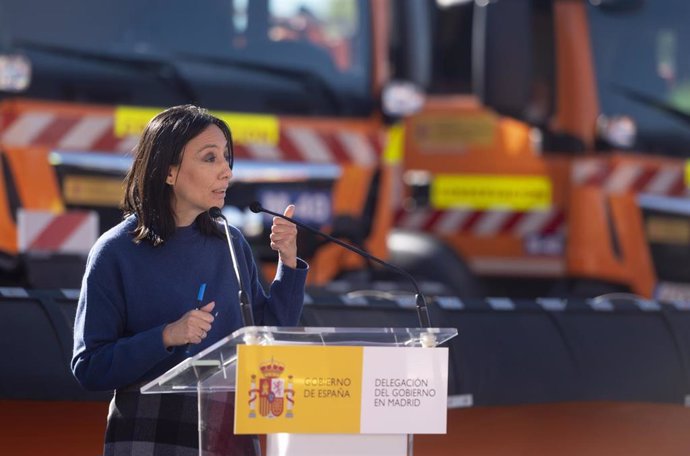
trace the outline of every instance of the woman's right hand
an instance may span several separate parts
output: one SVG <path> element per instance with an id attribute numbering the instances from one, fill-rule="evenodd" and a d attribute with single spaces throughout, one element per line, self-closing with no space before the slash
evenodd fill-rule
<path id="1" fill-rule="evenodd" d="M 206 336 L 211 327 L 214 317 L 211 313 L 215 305 L 214 301 L 198 309 L 192 310 L 186 313 L 178 320 L 165 326 L 163 333 L 163 343 L 166 348 L 190 344 L 199 344 Z"/>

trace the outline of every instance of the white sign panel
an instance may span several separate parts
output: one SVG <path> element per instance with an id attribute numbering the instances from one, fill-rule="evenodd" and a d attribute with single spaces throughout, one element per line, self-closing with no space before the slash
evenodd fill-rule
<path id="1" fill-rule="evenodd" d="M 447 414 L 448 348 L 407 348 L 403 349 L 392 347 L 364 347 L 362 386 L 361 433 L 430 434 L 446 434 Z"/>

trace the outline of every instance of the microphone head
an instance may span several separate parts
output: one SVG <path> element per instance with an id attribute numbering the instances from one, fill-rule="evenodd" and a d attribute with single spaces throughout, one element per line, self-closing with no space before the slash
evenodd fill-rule
<path id="1" fill-rule="evenodd" d="M 208 211 L 211 218 L 216 219 L 221 218 L 225 219 L 220 208 L 216 207 L 211 207 Z"/>
<path id="2" fill-rule="evenodd" d="M 263 211 L 263 207 L 262 206 L 259 202 L 255 201 L 249 205 L 250 210 L 254 213 L 259 213 Z"/>

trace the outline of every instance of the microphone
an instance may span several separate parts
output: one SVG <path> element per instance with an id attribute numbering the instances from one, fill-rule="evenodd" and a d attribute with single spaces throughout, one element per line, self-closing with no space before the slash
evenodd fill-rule
<path id="1" fill-rule="evenodd" d="M 249 299 L 248 295 L 245 290 L 240 273 L 239 264 L 229 230 L 227 220 L 218 207 L 211 207 L 208 212 L 211 218 L 222 221 L 233 265 L 233 267 L 237 280 L 239 289 L 238 293 L 240 308 L 243 324 L 245 326 L 254 326 L 254 320 L 252 308 Z"/>
<path id="2" fill-rule="evenodd" d="M 345 248 L 381 265 L 393 270 L 410 280 L 416 292 L 415 298 L 417 313 L 421 328 L 431 328 L 430 320 L 426 300 L 417 283 L 413 276 L 408 272 L 401 268 L 385 261 L 359 248 L 342 241 L 310 226 L 282 214 L 265 209 L 260 203 L 255 201 L 249 205 L 250 210 L 255 213 L 263 212 L 286 220 L 296 225 L 322 237 Z"/>

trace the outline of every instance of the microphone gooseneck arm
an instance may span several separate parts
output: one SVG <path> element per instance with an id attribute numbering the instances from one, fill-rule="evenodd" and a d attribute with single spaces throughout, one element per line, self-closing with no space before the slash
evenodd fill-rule
<path id="1" fill-rule="evenodd" d="M 212 218 L 217 220 L 220 219 L 224 229 L 232 261 L 233 267 L 239 287 L 238 295 L 242 320 L 244 326 L 254 326 L 254 320 L 252 308 L 241 277 L 238 260 L 229 230 L 227 220 L 219 208 L 214 207 L 209 210 L 209 214 Z"/>
<path id="2" fill-rule="evenodd" d="M 265 209 L 259 202 L 254 202 L 249 205 L 251 211 L 255 213 L 263 212 L 286 220 L 294 224 L 326 239 L 360 255 L 383 266 L 393 270 L 410 280 L 416 292 L 415 298 L 418 317 L 421 327 L 430 329 L 431 325 L 426 300 L 417 283 L 413 276 L 407 271 L 399 267 L 385 261 L 359 248 L 342 241 L 285 215 Z"/>

